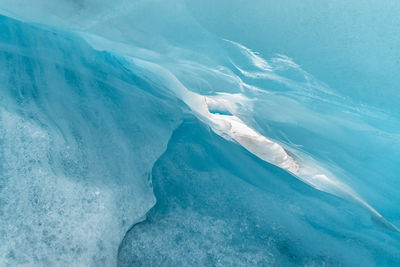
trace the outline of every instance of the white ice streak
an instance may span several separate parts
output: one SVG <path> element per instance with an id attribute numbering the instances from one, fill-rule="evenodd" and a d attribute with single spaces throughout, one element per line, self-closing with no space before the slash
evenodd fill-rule
<path id="1" fill-rule="evenodd" d="M 233 44 L 241 49 L 242 53 L 250 59 L 253 65 L 257 67 L 262 70 L 268 71 L 272 71 L 272 68 L 270 64 L 263 58 L 259 56 L 257 52 L 254 52 L 250 49 L 236 42 L 227 39 L 223 39 L 226 41 Z"/>
<path id="2" fill-rule="evenodd" d="M 148 71 L 161 79 L 159 82 L 168 88 L 190 108 L 198 118 L 208 125 L 217 134 L 226 139 L 235 141 L 247 150 L 259 158 L 267 162 L 286 170 L 299 179 L 319 190 L 347 199 L 355 201 L 371 212 L 372 218 L 380 225 L 394 231 L 399 231 L 395 226 L 390 223 L 363 199 L 349 186 L 342 182 L 334 175 L 318 164 L 310 157 L 290 147 L 290 151 L 294 156 L 289 155 L 288 148 L 284 148 L 281 144 L 266 137 L 261 134 L 241 120 L 236 114 L 238 105 L 245 105 L 251 100 L 240 94 L 235 94 L 221 93 L 211 96 L 206 96 L 195 93 L 189 90 L 169 71 L 160 65 L 143 60 L 131 57 L 132 62 L 138 67 Z"/>
<path id="3" fill-rule="evenodd" d="M 319 173 L 312 168 L 299 162 L 289 155 L 285 148 L 281 145 L 264 136 L 249 126 L 234 114 L 237 113 L 237 107 L 238 103 L 244 105 L 250 100 L 240 94 L 235 94 L 221 93 L 214 96 L 204 96 L 190 91 L 171 73 L 166 69 L 159 65 L 136 58 L 131 58 L 132 62 L 137 66 L 145 69 L 155 74 L 162 79 L 162 85 L 168 87 L 175 93 L 177 97 L 184 101 L 189 107 L 202 121 L 206 123 L 219 135 L 227 139 L 234 140 L 256 156 L 267 162 L 271 163 L 288 171 L 317 188 L 326 191 L 333 185 L 338 185 L 338 183 L 325 175 Z M 209 110 L 217 110 L 230 114 L 213 113 Z"/>
<path id="4" fill-rule="evenodd" d="M 266 161 L 289 171 L 293 173 L 297 173 L 300 165 L 290 156 L 282 146 L 262 135 L 244 123 L 241 119 L 234 115 L 227 115 L 216 113 L 211 113 L 210 109 L 218 106 L 219 109 L 229 111 L 230 114 L 235 113 L 235 103 L 230 100 L 234 100 L 241 103 L 247 99 L 239 94 L 234 95 L 226 93 L 215 96 L 204 96 L 190 91 L 171 73 L 166 69 L 154 63 L 147 62 L 141 59 L 131 58 L 135 65 L 157 74 L 158 77 L 162 78 L 162 84 L 170 89 L 182 100 L 186 103 L 189 107 L 201 120 L 209 125 L 216 133 L 225 138 L 234 140 L 240 144 L 249 151 L 258 157 Z"/>
<path id="5" fill-rule="evenodd" d="M 231 64 L 245 77 L 253 79 L 266 79 L 280 83 L 303 94 L 308 91 L 313 90 L 338 97 L 341 97 L 334 92 L 326 85 L 317 80 L 310 74 L 304 70 L 291 58 L 282 54 L 277 54 L 267 62 L 259 53 L 255 52 L 241 44 L 230 40 L 224 39 L 227 42 L 238 48 L 241 54 L 245 56 L 248 61 L 257 70 L 246 70 L 238 64 L 231 60 Z M 279 71 L 291 70 L 297 72 L 304 78 L 304 82 L 295 81 L 283 76 L 279 74 Z"/>

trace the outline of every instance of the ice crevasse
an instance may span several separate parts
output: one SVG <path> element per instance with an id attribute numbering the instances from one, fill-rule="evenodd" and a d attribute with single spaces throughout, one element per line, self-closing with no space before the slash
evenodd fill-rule
<path id="1" fill-rule="evenodd" d="M 233 33 L 219 26 L 233 19 L 219 10 L 227 7 L 225 1 L 217 3 L 212 13 L 197 1 L 100 1 L 0 0 L 0 266 L 289 266 L 293 265 L 394 266 L 400 264 L 399 170 L 400 132 L 399 111 L 390 101 L 378 107 L 377 99 L 344 92 L 334 84 L 329 86 L 305 70 L 303 64 L 314 70 L 314 58 L 304 60 L 299 52 L 302 65 L 296 61 L 296 50 L 265 50 L 262 55 L 249 47 L 253 42 L 238 31 Z M 254 5 L 267 12 L 268 8 L 257 0 Z M 248 6 L 236 18 L 239 22 L 246 14 Z M 275 43 L 284 37 L 271 33 Z M 233 1 L 232 5 L 240 9 L 244 3 Z M 336 68 L 350 68 L 342 61 Z M 349 92 L 357 75 L 347 84 Z M 268 48 L 270 38 L 265 38 L 263 45 Z M 219 23 L 212 25 L 214 16 L 219 17 Z M 302 28 L 306 33 L 312 30 L 306 25 Z M 357 39 L 349 45 L 358 46 Z M 304 5 L 316 5 L 312 0 Z M 374 91 L 366 87 L 365 94 Z"/>

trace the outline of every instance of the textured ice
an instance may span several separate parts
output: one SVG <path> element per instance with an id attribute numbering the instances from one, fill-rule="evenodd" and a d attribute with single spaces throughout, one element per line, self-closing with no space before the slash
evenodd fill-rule
<path id="1" fill-rule="evenodd" d="M 274 166 L 265 163 L 243 149 L 219 137 L 194 120 L 189 118 L 174 132 L 166 151 L 153 167 L 153 178 L 154 192 L 158 199 L 154 208 L 150 211 L 147 220 L 133 227 L 127 234 L 119 249 L 119 261 L 122 266 L 150 266 L 162 263 L 169 266 L 258 266 L 273 265 L 277 266 L 366 265 L 389 265 L 397 262 L 396 242 L 386 246 L 383 252 L 380 243 L 390 239 L 390 232 L 374 237 L 379 230 L 373 227 L 368 215 L 356 205 L 313 189 Z M 241 162 L 246 168 L 238 166 L 236 162 Z M 388 255 L 382 259 L 380 255 Z"/>
<path id="2" fill-rule="evenodd" d="M 152 85 L 126 71 L 116 57 L 105 53 L 97 53 L 76 36 L 40 29 L 1 16 L 1 41 L 0 64 L 3 71 L 0 77 L 1 91 L 1 204 L 0 262 L 8 266 L 23 265 L 77 265 L 81 266 L 96 265 L 111 265 L 115 263 L 118 245 L 125 233 L 133 224 L 141 219 L 155 202 L 149 179 L 151 167 L 164 150 L 171 134 L 179 121 L 179 103 L 165 95 L 161 90 L 153 91 Z M 150 120 L 154 123 L 146 124 Z"/>
<path id="3" fill-rule="evenodd" d="M 395 58 L 399 21 L 393 10 L 400 10 L 396 3 L 389 1 L 386 6 L 373 0 L 367 6 L 359 1 L 349 4 L 339 1 L 323 6 L 315 0 L 304 2 L 302 7 L 291 1 L 269 4 L 265 2 L 221 1 L 217 3 L 206 1 L 117 0 L 112 2 L 100 0 L 0 0 L 0 153 L 0 266 L 353 266 L 396 266 L 400 264 L 399 210 L 400 130 L 397 87 L 400 67 Z M 381 11 L 382 25 L 373 24 L 372 6 Z M 310 21 L 293 21 L 304 8 Z M 354 22 L 347 17 L 349 10 L 358 10 L 358 20 Z M 328 19 L 337 14 L 337 21 Z"/>

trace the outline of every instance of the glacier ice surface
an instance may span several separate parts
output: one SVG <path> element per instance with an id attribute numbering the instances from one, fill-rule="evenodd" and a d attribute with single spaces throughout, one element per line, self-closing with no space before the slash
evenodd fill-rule
<path id="1" fill-rule="evenodd" d="M 332 88 L 305 70 L 303 64 L 313 70 L 326 69 L 315 57 L 304 60 L 304 53 L 283 45 L 287 51 L 277 49 L 275 44 L 286 41 L 278 32 L 256 43 L 260 35 L 251 22 L 260 18 L 257 12 L 248 20 L 249 31 L 240 31 L 247 12 L 256 6 L 267 12 L 263 2 L 243 7 L 238 0 L 228 6 L 243 11 L 233 19 L 220 9 L 228 8 L 223 1 L 208 7 L 198 1 L 124 0 L 110 1 L 96 0 L 55 1 L 0 0 L 0 75 L 0 266 L 89 266 L 216 265 L 220 266 L 293 265 L 395 266 L 400 264 L 399 212 L 400 128 L 396 96 L 391 85 L 397 81 L 391 72 L 380 73 L 393 64 L 378 50 L 370 57 L 382 56 L 372 65 L 360 66 L 354 76 L 342 75 L 341 83 L 328 78 Z M 381 97 L 362 80 L 370 72 L 394 79 L 386 83 Z M 361 45 L 356 38 L 348 41 L 349 46 L 361 47 L 360 53 L 371 52 L 371 47 Z M 358 62 L 364 62 L 348 49 L 340 53 Z M 350 72 L 345 59 L 340 58 L 337 68 Z M 266 58 L 243 44 L 251 44 L 265 52 Z M 303 25 L 306 35 L 318 30 L 313 26 Z M 325 50 L 316 49 L 322 59 L 330 60 Z M 358 87 L 350 88 L 357 82 L 366 88 L 361 94 Z M 370 0 L 389 16 L 391 11 Z M 298 16 L 289 5 L 284 13 Z M 367 78 L 374 84 L 380 79 L 375 75 Z M 325 72 L 317 71 L 318 77 L 327 77 Z M 338 52 L 336 38 L 331 48 Z M 397 40 L 386 40 L 384 48 Z M 286 0 L 271 9 L 282 8 Z M 341 0 L 333 8 L 340 7 Z"/>

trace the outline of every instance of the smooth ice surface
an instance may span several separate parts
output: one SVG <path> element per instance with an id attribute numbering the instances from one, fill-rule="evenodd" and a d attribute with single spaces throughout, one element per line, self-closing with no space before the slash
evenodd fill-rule
<path id="1" fill-rule="evenodd" d="M 117 1 L 87 0 L 0 0 L 0 250 L 0 266 L 60 266 L 237 265 L 310 265 L 395 266 L 400 264 L 399 208 L 400 134 L 398 85 L 400 81 L 398 50 L 400 22 L 397 15 L 400 7 L 395 1 L 380 2 L 375 0 L 346 2 L 308 1 L 243 1 L 153 0 Z"/>

